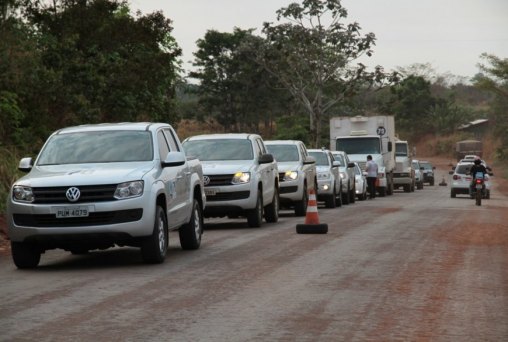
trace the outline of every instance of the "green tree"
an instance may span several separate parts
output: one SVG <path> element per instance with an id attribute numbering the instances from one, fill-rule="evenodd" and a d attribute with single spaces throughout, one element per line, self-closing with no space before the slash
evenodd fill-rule
<path id="1" fill-rule="evenodd" d="M 502 160 L 508 160 L 508 58 L 500 58 L 494 55 L 485 53 L 480 56 L 486 63 L 480 63 L 479 66 L 483 74 L 477 75 L 473 81 L 475 85 L 479 88 L 495 94 L 495 98 L 491 105 L 489 117 L 492 127 L 494 127 L 494 134 L 499 138 L 501 143 L 497 151 L 497 157 Z"/>
<path id="2" fill-rule="evenodd" d="M 417 137 L 422 134 L 430 132 L 433 128 L 433 124 L 429 114 L 436 103 L 436 99 L 432 95 L 430 89 L 430 82 L 425 80 L 423 77 L 410 75 L 397 85 L 391 87 L 391 93 L 382 106 L 382 111 L 387 114 L 395 115 L 396 129 L 400 134 L 406 136 Z"/>
<path id="3" fill-rule="evenodd" d="M 302 107 L 309 116 L 310 146 L 315 147 L 320 146 L 323 124 L 327 124 L 329 115 L 335 106 L 353 95 L 361 89 L 374 85 L 398 80 L 396 74 L 387 75 L 379 65 L 370 73 L 362 63 L 352 64 L 364 55 L 371 56 L 375 40 L 373 32 L 362 36 L 360 32 L 360 25 L 357 23 L 345 24 L 341 22 L 347 17 L 347 11 L 341 4 L 341 0 L 304 0 L 302 4 L 294 3 L 277 11 L 277 19 L 280 24 L 265 23 L 263 29 L 266 39 L 262 44 L 251 44 L 251 49 L 260 64 L 274 76 Z"/>
<path id="4" fill-rule="evenodd" d="M 251 130 L 258 131 L 260 122 L 264 122 L 265 127 L 271 125 L 274 110 L 277 106 L 278 92 L 271 84 L 272 80 L 269 74 L 249 57 L 250 52 L 241 48 L 247 39 L 259 41 L 260 38 L 252 35 L 252 29 L 246 30 L 235 28 L 233 33 L 221 32 L 209 30 L 202 39 L 198 40 L 198 50 L 195 54 L 195 60 L 194 65 L 199 69 L 190 73 L 190 77 L 200 81 L 198 92 L 200 96 L 200 103 L 208 114 L 213 117 L 229 131 Z"/>
<path id="5" fill-rule="evenodd" d="M 55 0 L 49 5 L 44 1 L 29 1 L 25 2 L 27 17 L 37 30 L 40 49 L 45 70 L 45 78 L 49 80 L 48 85 L 32 95 L 41 104 L 39 117 L 41 126 L 51 121 L 51 128 L 83 123 L 147 120 L 160 120 L 169 121 L 174 118 L 171 111 L 174 97 L 174 85 L 177 78 L 178 60 L 181 52 L 171 35 L 172 28 L 171 21 L 158 12 L 134 18 L 129 15 L 129 9 L 126 1 L 104 0 Z"/>

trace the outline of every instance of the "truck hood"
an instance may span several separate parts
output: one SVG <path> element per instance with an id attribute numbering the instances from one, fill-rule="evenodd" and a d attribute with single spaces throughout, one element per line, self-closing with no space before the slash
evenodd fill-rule
<path id="1" fill-rule="evenodd" d="M 279 174 L 287 171 L 296 171 L 301 170 L 301 167 L 299 162 L 277 162 Z"/>
<path id="2" fill-rule="evenodd" d="M 231 174 L 238 172 L 251 172 L 255 164 L 254 161 L 237 160 L 235 161 L 201 161 L 203 170 L 203 174 L 208 175 Z"/>
<path id="3" fill-rule="evenodd" d="M 316 171 L 317 173 L 321 173 L 330 172 L 330 166 L 326 166 L 320 165 L 321 166 L 316 166 Z"/>
<path id="4" fill-rule="evenodd" d="M 29 174 L 17 181 L 16 184 L 34 187 L 76 186 L 83 185 L 106 184 L 118 184 L 129 181 L 141 180 L 146 173 L 153 169 L 155 161 L 146 162 L 90 164 L 57 165 L 43 166 L 36 166 L 31 170 Z"/>

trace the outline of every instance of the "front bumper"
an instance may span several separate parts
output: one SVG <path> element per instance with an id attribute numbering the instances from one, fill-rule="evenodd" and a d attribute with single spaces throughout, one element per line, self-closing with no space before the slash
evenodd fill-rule
<path id="1" fill-rule="evenodd" d="M 148 197 L 146 192 L 143 196 L 124 200 L 89 203 L 70 204 L 38 204 L 14 202 L 11 198 L 8 203 L 8 234 L 11 241 L 21 242 L 28 238 L 34 238 L 40 236 L 67 236 L 89 234 L 124 234 L 131 237 L 149 236 L 153 230 L 155 215 L 155 205 Z M 63 207 L 69 208 L 82 207 L 89 207 L 89 217 L 56 218 L 56 210 Z"/>

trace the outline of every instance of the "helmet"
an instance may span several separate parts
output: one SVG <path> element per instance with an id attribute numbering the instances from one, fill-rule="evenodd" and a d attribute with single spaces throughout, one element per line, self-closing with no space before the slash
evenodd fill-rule
<path id="1" fill-rule="evenodd" d="M 476 165 L 480 165 L 481 164 L 481 160 L 478 158 L 477 157 L 474 161 L 475 166 Z"/>

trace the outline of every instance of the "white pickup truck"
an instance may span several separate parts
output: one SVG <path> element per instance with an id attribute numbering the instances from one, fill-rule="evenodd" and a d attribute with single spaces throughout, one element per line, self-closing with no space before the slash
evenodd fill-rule
<path id="1" fill-rule="evenodd" d="M 8 232 L 11 243 L 13 260 L 18 268 L 32 268 L 38 265 L 42 253 L 49 249 L 61 248 L 77 255 L 95 249 L 106 249 L 115 245 L 140 247 L 143 260 L 148 263 L 162 263 L 166 256 L 169 230 L 178 230 L 182 249 L 196 249 L 200 246 L 203 229 L 202 211 L 206 204 L 201 163 L 196 159 L 187 158 L 175 132 L 170 125 L 161 123 L 120 123 L 76 126 L 55 131 L 48 139 L 34 163 L 31 158 L 22 158 L 18 169 L 29 173 L 13 184 L 7 206 Z"/>
<path id="2" fill-rule="evenodd" d="M 263 216 L 267 222 L 277 222 L 279 213 L 279 194 L 278 167 L 273 155 L 268 153 L 263 140 L 259 135 L 243 133 L 235 134 L 214 134 L 193 136 L 184 140 L 183 145 L 187 155 L 199 158 L 202 163 L 205 181 L 205 191 L 207 198 L 207 207 L 204 213 L 205 217 L 226 217 L 234 218 L 241 216 L 246 216 L 249 227 L 261 227 Z"/>

